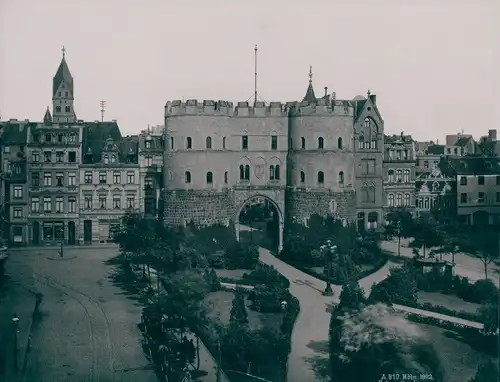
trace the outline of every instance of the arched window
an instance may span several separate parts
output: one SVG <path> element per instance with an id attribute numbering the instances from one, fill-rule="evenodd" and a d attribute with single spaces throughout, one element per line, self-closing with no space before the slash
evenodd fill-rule
<path id="1" fill-rule="evenodd" d="M 394 171 L 393 169 L 389 169 L 388 172 L 388 181 L 389 183 L 393 183 L 394 181 Z"/>
<path id="2" fill-rule="evenodd" d="M 186 140 L 186 149 L 192 149 L 192 139 L 191 137 L 187 137 Z"/>
<path id="3" fill-rule="evenodd" d="M 409 169 L 405 169 L 403 175 L 403 182 L 407 183 L 410 182 L 410 171 Z"/>
<path id="4" fill-rule="evenodd" d="M 404 206 L 410 206 L 411 201 L 411 197 L 409 193 L 406 193 L 404 196 Z"/>
<path id="5" fill-rule="evenodd" d="M 206 140 L 206 149 L 212 149 L 212 141 L 211 137 L 207 137 Z"/>
<path id="6" fill-rule="evenodd" d="M 112 154 L 114 155 L 111 155 L 111 163 L 116 163 L 116 155 Z"/>
<path id="7" fill-rule="evenodd" d="M 363 149 L 364 147 L 364 136 L 362 135 L 360 135 L 358 139 L 358 147 L 359 149 Z"/>
<path id="8" fill-rule="evenodd" d="M 370 128 L 370 120 L 369 118 L 365 118 L 364 120 L 364 124 L 365 128 Z"/>
<path id="9" fill-rule="evenodd" d="M 221 148 L 226 149 L 226 137 L 223 137 L 222 141 L 222 145 L 223 147 Z"/>
<path id="10" fill-rule="evenodd" d="M 342 187 L 344 186 L 344 173 L 345 172 L 341 171 L 339 173 L 339 186 Z"/>
<path id="11" fill-rule="evenodd" d="M 402 170 L 400 169 L 399 168 L 396 172 L 396 180 L 397 182 L 401 182 L 402 180 Z"/>
<path id="12" fill-rule="evenodd" d="M 206 180 L 207 184 L 212 184 L 213 182 L 213 173 L 209 171 L 209 172 L 206 173 Z"/>
<path id="13" fill-rule="evenodd" d="M 434 182 L 432 186 L 432 192 L 439 192 L 439 186 L 438 182 Z"/>
<path id="14" fill-rule="evenodd" d="M 300 173 L 300 183 L 305 183 L 305 173 L 306 172 L 302 171 Z"/>
<path id="15" fill-rule="evenodd" d="M 191 173 L 188 171 L 186 171 L 185 174 L 185 183 L 191 183 Z"/>
<path id="16" fill-rule="evenodd" d="M 390 207 L 394 207 L 395 202 L 395 198 L 394 194 L 389 194 L 388 197 L 388 206 Z"/>
<path id="17" fill-rule="evenodd" d="M 170 147 L 173 151 L 174 147 L 174 138 L 172 137 L 170 137 Z"/>
<path id="18" fill-rule="evenodd" d="M 278 163 L 275 167 L 274 179 L 277 180 L 281 179 L 280 178 L 280 166 Z"/>
<path id="19" fill-rule="evenodd" d="M 227 170 L 224 174 L 224 183 L 227 184 L 228 182 L 228 174 Z"/>
<path id="20" fill-rule="evenodd" d="M 245 165 L 245 180 L 249 180 L 250 178 L 250 167 L 249 165 Z"/>
<path id="21" fill-rule="evenodd" d="M 324 147 L 324 139 L 323 137 L 319 137 L 318 140 L 318 149 L 322 150 Z"/>
<path id="22" fill-rule="evenodd" d="M 269 178 L 270 180 L 274 180 L 275 178 L 275 170 L 274 165 L 270 165 L 269 170 Z"/>
<path id="23" fill-rule="evenodd" d="M 305 149 L 306 147 L 306 142 L 305 137 L 301 137 L 301 149 Z"/>
<path id="24" fill-rule="evenodd" d="M 338 149 L 342 149 L 343 147 L 342 137 L 339 137 L 338 140 Z"/>
<path id="25" fill-rule="evenodd" d="M 402 194 L 400 193 L 399 192 L 396 196 L 396 206 L 402 206 Z"/>
<path id="26" fill-rule="evenodd" d="M 317 174 L 317 180 L 318 184 L 324 184 L 324 173 L 321 171 L 320 170 Z"/>
<path id="27" fill-rule="evenodd" d="M 106 153 L 103 157 L 104 159 L 104 164 L 108 164 L 109 162 L 109 157 Z"/>
<path id="28" fill-rule="evenodd" d="M 240 180 L 244 180 L 245 178 L 245 170 L 244 165 L 240 165 L 239 167 L 240 173 Z"/>

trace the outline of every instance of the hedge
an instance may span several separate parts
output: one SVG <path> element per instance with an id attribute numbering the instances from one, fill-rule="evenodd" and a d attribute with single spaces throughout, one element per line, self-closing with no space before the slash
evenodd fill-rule
<path id="1" fill-rule="evenodd" d="M 424 310 L 438 313 L 467 320 L 480 323 L 482 322 L 482 317 L 477 313 L 472 313 L 464 311 L 456 311 L 443 306 L 438 305 L 434 305 L 430 303 L 417 303 L 415 307 L 416 308 Z"/>

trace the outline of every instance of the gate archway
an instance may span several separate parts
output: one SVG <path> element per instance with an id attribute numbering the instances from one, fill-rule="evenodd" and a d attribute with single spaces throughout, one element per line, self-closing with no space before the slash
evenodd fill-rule
<path id="1" fill-rule="evenodd" d="M 283 240 L 284 214 L 277 202 L 268 196 L 260 194 L 256 194 L 249 197 L 241 203 L 236 210 L 234 218 L 237 241 L 245 240 L 278 252 L 282 250 Z"/>

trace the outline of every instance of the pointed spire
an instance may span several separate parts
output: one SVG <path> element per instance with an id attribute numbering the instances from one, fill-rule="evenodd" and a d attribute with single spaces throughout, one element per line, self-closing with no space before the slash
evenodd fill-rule
<path id="1" fill-rule="evenodd" d="M 309 77 L 309 84 L 307 89 L 306 94 L 303 100 L 303 102 L 306 101 L 310 103 L 311 104 L 315 104 L 317 101 L 314 91 L 312 83 L 312 78 L 313 74 L 312 69 L 312 65 L 310 66 Z"/>
<path id="2" fill-rule="evenodd" d="M 64 45 L 62 47 L 62 57 L 64 60 L 65 56 L 65 50 L 66 52 Z"/>
<path id="3" fill-rule="evenodd" d="M 62 52 L 62 58 L 60 64 L 56 73 L 53 79 L 53 95 L 54 97 L 60 86 L 64 80 L 66 86 L 66 90 L 68 90 L 73 96 L 73 78 L 70 72 L 67 64 L 65 58 L 65 54 L 66 50 L 63 45 Z"/>
<path id="4" fill-rule="evenodd" d="M 44 125 L 48 125 L 52 124 L 52 117 L 49 108 L 49 106 L 48 105 L 45 113 L 43 121 L 44 123 Z"/>

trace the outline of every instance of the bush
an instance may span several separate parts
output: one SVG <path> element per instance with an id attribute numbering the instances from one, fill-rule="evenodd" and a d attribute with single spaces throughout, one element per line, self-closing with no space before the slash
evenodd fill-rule
<path id="1" fill-rule="evenodd" d="M 224 262 L 226 269 L 254 269 L 257 264 L 259 259 L 259 255 L 257 247 L 253 246 L 246 246 L 239 242 L 235 242 L 230 246 L 226 249 L 224 257 Z"/>
<path id="2" fill-rule="evenodd" d="M 290 298 L 290 294 L 288 290 L 275 286 L 271 286 L 257 285 L 249 294 L 249 300 L 252 302 L 251 309 L 263 313 L 275 313 L 280 312 L 282 308 L 280 303 L 283 301 L 288 301 Z"/>
<path id="3" fill-rule="evenodd" d="M 496 286 L 490 279 L 486 279 L 476 281 L 473 285 L 473 288 L 478 299 L 480 303 L 494 302 L 498 301 L 499 296 L 499 292 Z"/>
<path id="4" fill-rule="evenodd" d="M 282 275 L 272 266 L 266 264 L 258 263 L 256 269 L 249 273 L 245 273 L 243 276 L 243 282 L 249 285 L 253 285 L 262 284 L 271 286 L 272 285 L 277 285 L 285 289 L 289 287 L 290 283 L 288 279 Z"/>

